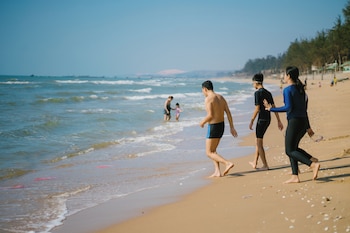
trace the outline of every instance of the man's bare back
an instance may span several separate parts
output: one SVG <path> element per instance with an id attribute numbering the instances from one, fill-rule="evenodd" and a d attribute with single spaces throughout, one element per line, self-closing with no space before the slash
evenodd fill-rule
<path id="1" fill-rule="evenodd" d="M 205 101 L 205 104 L 208 112 L 210 111 L 212 116 L 211 120 L 207 123 L 212 124 L 218 123 L 224 121 L 224 117 L 225 107 L 227 104 L 225 99 L 220 95 L 213 92 L 211 92 L 207 97 Z"/>

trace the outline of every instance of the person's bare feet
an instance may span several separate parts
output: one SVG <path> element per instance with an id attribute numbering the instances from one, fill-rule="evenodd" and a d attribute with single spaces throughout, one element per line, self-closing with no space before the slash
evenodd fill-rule
<path id="1" fill-rule="evenodd" d="M 212 175 L 207 178 L 210 178 L 221 177 L 221 174 L 219 173 L 213 173 Z"/>
<path id="2" fill-rule="evenodd" d="M 320 164 L 316 162 L 315 162 L 313 163 L 312 163 L 310 167 L 313 169 L 313 180 L 316 180 L 318 176 L 318 172 L 320 168 Z"/>
<path id="3" fill-rule="evenodd" d="M 312 157 L 309 159 L 313 162 L 318 162 L 318 159 L 313 157 Z"/>
<path id="4" fill-rule="evenodd" d="M 256 164 L 253 162 L 249 162 L 250 165 L 255 169 L 256 169 Z"/>
<path id="5" fill-rule="evenodd" d="M 292 175 L 292 177 L 288 180 L 284 182 L 284 184 L 295 183 L 299 183 L 300 181 L 298 176 L 296 175 Z"/>
<path id="6" fill-rule="evenodd" d="M 227 175 L 229 171 L 233 166 L 234 168 L 234 164 L 230 162 L 226 165 L 226 168 L 223 174 L 223 176 Z"/>

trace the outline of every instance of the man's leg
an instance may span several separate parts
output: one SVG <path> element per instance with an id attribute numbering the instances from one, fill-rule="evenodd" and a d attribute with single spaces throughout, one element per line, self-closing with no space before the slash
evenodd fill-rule
<path id="1" fill-rule="evenodd" d="M 256 138 L 256 148 L 254 157 L 254 161 L 248 163 L 255 169 L 257 168 L 258 159 L 259 157 L 259 153 L 258 142 L 257 143 L 258 138 Z"/>
<path id="2" fill-rule="evenodd" d="M 261 158 L 263 165 L 262 170 L 267 170 L 269 169 L 265 155 L 265 151 L 263 145 L 263 138 L 257 138 L 257 141 L 258 153 Z"/>
<path id="3" fill-rule="evenodd" d="M 220 177 L 221 175 L 220 169 L 219 167 L 219 163 L 224 163 L 226 166 L 226 168 L 223 174 L 224 175 L 226 175 L 230 169 L 235 165 L 229 161 L 228 161 L 218 154 L 217 153 L 216 151 L 218 144 L 219 146 L 220 138 L 210 138 L 206 140 L 206 153 L 209 158 L 213 160 L 214 164 L 215 171 L 214 172 L 210 177 Z"/>

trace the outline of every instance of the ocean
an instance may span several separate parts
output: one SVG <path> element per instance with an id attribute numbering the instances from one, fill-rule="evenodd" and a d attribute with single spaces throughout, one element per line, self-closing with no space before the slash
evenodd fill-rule
<path id="1" fill-rule="evenodd" d="M 128 203 L 128 198 L 136 194 L 159 193 L 170 196 L 179 191 L 188 192 L 207 182 L 204 178 L 214 172 L 212 163 L 205 155 L 205 142 L 206 128 L 199 127 L 199 123 L 206 114 L 204 106 L 204 97 L 201 91 L 201 83 L 209 78 L 144 76 L 138 77 L 104 77 L 72 76 L 62 77 L 0 76 L 0 232 L 49 232 L 77 213 L 117 200 Z M 230 159 L 252 153 L 255 147 L 238 147 L 239 139 L 251 132 L 248 127 L 254 105 L 253 94 L 255 90 L 249 82 L 241 82 L 231 78 L 213 78 L 214 90 L 224 96 L 228 102 L 239 137 L 234 139 L 229 133 L 227 122 L 224 136 L 218 150 L 225 158 Z M 182 110 L 179 121 L 175 121 L 175 111 L 172 111 L 172 119 L 168 122 L 163 122 L 163 105 L 169 95 L 173 95 L 172 108 L 178 102 Z M 132 215 L 135 208 L 131 202 L 115 210 L 115 215 L 122 220 Z M 273 94 L 278 92 L 278 86 L 266 86 Z"/>

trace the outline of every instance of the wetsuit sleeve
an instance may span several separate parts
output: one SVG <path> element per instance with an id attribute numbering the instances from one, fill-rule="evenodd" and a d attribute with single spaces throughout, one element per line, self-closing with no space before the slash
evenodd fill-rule
<path id="1" fill-rule="evenodd" d="M 281 107 L 275 108 L 271 108 L 270 111 L 273 112 L 286 112 L 290 110 L 292 106 L 292 100 L 290 88 L 285 88 L 283 91 L 284 103 L 285 105 Z"/>
<path id="2" fill-rule="evenodd" d="M 257 90 L 254 94 L 255 101 L 255 105 L 260 105 L 259 100 L 259 93 Z"/>
<path id="3" fill-rule="evenodd" d="M 307 129 L 310 129 L 311 128 L 308 115 L 306 112 L 306 119 Z"/>
<path id="4" fill-rule="evenodd" d="M 305 98 L 306 106 L 306 119 L 307 129 L 310 129 L 311 128 L 310 124 L 307 110 L 308 106 L 308 97 L 306 94 Z"/>
<path id="5" fill-rule="evenodd" d="M 274 104 L 274 100 L 271 93 L 267 91 L 267 95 L 269 100 L 269 103 L 273 105 Z"/>

